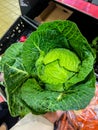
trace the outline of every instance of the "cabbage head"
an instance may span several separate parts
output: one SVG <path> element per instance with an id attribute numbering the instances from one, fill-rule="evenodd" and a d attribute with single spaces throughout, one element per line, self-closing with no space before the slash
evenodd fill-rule
<path id="1" fill-rule="evenodd" d="M 1 63 L 2 65 L 2 70 L 4 73 L 4 81 L 7 97 L 8 104 L 11 115 L 16 116 L 23 116 L 29 112 L 36 114 L 42 114 L 50 111 L 52 112 L 58 110 L 76 110 L 81 109 L 86 107 L 94 95 L 95 89 L 95 81 L 96 83 L 93 66 L 95 60 L 95 56 L 87 40 L 81 33 L 75 23 L 68 20 L 55 20 L 57 21 L 48 22 L 41 24 L 36 31 L 31 33 L 31 34 L 23 44 L 19 43 L 14 43 L 7 49 L 2 57 Z"/>

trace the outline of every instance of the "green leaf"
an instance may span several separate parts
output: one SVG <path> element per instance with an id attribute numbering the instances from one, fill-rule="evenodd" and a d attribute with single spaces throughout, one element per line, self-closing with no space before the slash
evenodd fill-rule
<path id="1" fill-rule="evenodd" d="M 46 90 L 44 92 L 44 89 L 42 90 L 39 85 L 34 79 L 30 79 L 26 82 L 25 83 L 22 87 L 22 100 L 31 108 L 33 113 L 33 108 L 36 112 L 36 114 L 41 114 L 52 111 L 52 112 L 58 110 L 65 110 L 63 111 L 70 110 L 76 110 L 84 108 L 88 105 L 90 101 L 94 94 L 95 90 L 95 78 L 93 72 L 91 72 L 89 76 L 88 81 L 85 82 L 80 84 L 80 85 L 75 86 L 71 89 L 69 91 L 63 92 L 57 92 Z"/>
<path id="2" fill-rule="evenodd" d="M 15 66 L 10 66 L 7 64 L 5 64 L 4 67 L 4 72 L 5 86 L 6 84 L 5 89 L 6 87 L 7 100 L 9 108 L 11 115 L 16 116 L 23 116 L 29 112 L 30 112 L 29 108 L 27 107 L 26 106 L 22 100 L 21 99 L 21 95 L 20 90 L 21 86 L 26 80 L 26 78 L 27 80 L 29 76 L 28 73 L 22 70 L 20 70 L 14 67 Z"/>
<path id="3" fill-rule="evenodd" d="M 18 57 L 18 60 L 21 55 L 22 49 L 23 44 L 21 43 L 15 43 L 11 45 L 5 52 L 2 56 L 1 60 L 2 68 L 5 63 L 6 63 L 10 65 L 13 65 L 16 61 Z"/>
<path id="4" fill-rule="evenodd" d="M 9 89 L 10 90 L 9 88 L 11 87 L 6 85 L 6 88 L 5 88 L 7 96 L 7 101 L 9 110 L 11 115 L 14 117 L 18 116 L 23 117 L 30 112 L 31 112 L 31 110 L 24 102 L 21 98 L 21 93 L 20 88 L 15 89 L 14 93 L 10 93 Z"/>
<path id="5" fill-rule="evenodd" d="M 15 92 L 14 91 L 22 85 L 26 79 L 30 78 L 29 77 L 28 73 L 22 70 L 16 68 L 12 66 L 10 66 L 7 64 L 5 64 L 4 67 L 4 77 L 6 85 L 9 87 L 8 90 L 10 93 L 10 94 Z"/>

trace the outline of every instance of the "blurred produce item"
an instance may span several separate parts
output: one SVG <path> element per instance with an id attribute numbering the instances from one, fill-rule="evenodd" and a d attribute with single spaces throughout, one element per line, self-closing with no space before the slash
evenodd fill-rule
<path id="1" fill-rule="evenodd" d="M 23 42 L 28 38 L 25 36 L 21 36 L 19 41 L 22 42 Z"/>

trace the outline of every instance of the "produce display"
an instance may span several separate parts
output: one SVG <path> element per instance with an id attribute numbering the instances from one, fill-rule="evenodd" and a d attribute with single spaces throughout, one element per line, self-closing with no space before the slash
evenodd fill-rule
<path id="1" fill-rule="evenodd" d="M 1 69 L 4 74 L 4 84 L 6 92 L 8 104 L 11 115 L 16 116 L 23 116 L 28 113 L 31 112 L 35 114 L 43 114 L 50 111 L 52 112 L 58 110 L 78 110 L 86 107 L 94 95 L 95 89 L 95 84 L 96 80 L 94 72 L 94 68 L 93 68 L 96 56 L 93 51 L 85 37 L 83 36 L 75 23 L 68 20 L 55 20 L 57 21 L 48 22 L 41 24 L 36 31 L 31 33 L 31 34 L 24 43 L 15 43 L 10 46 L 5 52 L 2 57 L 1 62 Z"/>

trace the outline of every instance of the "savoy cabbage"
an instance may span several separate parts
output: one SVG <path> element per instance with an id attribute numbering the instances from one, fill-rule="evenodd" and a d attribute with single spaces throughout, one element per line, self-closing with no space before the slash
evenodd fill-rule
<path id="1" fill-rule="evenodd" d="M 77 110 L 86 107 L 89 102 L 94 95 L 95 87 L 95 78 L 93 66 L 94 65 L 95 57 L 92 50 L 85 37 L 81 33 L 78 28 L 76 24 L 70 21 L 66 20 L 58 20 L 51 22 L 47 22 L 40 25 L 36 31 L 31 34 L 23 44 L 19 43 L 12 44 L 5 52 L 2 58 L 1 62 L 2 66 L 2 70 L 4 74 L 4 82 L 6 90 L 8 104 L 10 112 L 14 116 L 24 116 L 26 113 L 31 112 L 37 114 L 42 114 L 50 111 L 63 110 L 70 110 L 74 109 Z"/>

